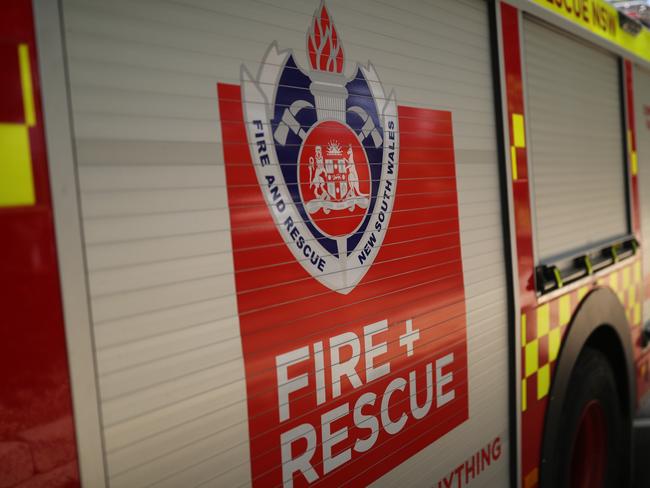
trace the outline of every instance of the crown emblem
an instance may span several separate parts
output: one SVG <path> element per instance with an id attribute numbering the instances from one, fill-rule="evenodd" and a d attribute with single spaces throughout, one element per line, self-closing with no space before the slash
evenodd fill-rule
<path id="1" fill-rule="evenodd" d="M 342 155 L 342 150 L 341 146 L 338 142 L 334 140 L 330 140 L 327 146 L 327 151 L 328 155 L 336 156 L 341 155 Z"/>

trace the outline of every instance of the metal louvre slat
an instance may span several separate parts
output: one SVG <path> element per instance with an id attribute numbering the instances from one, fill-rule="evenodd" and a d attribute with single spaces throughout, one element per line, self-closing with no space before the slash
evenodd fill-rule
<path id="1" fill-rule="evenodd" d="M 623 155 L 618 60 L 612 55 L 562 34 L 527 17 L 524 23 L 524 60 L 526 84 L 526 102 L 531 179 L 533 194 L 537 261 L 542 262 L 568 255 L 623 235 L 628 232 Z"/>

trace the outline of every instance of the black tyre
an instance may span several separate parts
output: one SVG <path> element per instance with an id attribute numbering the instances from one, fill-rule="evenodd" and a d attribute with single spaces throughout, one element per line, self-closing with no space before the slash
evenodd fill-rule
<path id="1" fill-rule="evenodd" d="M 542 480 L 543 486 L 549 488 L 619 488 L 627 486 L 629 470 L 630 421 L 624 411 L 613 370 L 606 356 L 598 350 L 587 347 L 581 352 L 570 379 L 558 436 L 557 447 L 554 451 L 556 457 L 549 462 L 543 471 Z"/>

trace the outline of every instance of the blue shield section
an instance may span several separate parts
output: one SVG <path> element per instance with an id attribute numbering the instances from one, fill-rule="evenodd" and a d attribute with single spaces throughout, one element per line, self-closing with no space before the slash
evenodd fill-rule
<path id="1" fill-rule="evenodd" d="M 303 141 L 300 136 L 290 130 L 284 145 L 275 141 L 275 149 L 287 188 L 299 213 L 312 234 L 327 251 L 338 258 L 338 250 L 336 241 L 322 234 L 312 222 L 301 200 L 298 181 L 298 160 Z M 290 55 L 283 68 L 276 91 L 275 99 L 273 103 L 273 118 L 270 123 L 274 134 L 286 110 L 297 100 L 304 100 L 314 106 L 314 98 L 309 89 L 311 82 L 310 78 L 298 68 L 292 55 Z M 351 106 L 361 107 L 372 120 L 383 140 L 384 136 L 376 104 L 363 73 L 358 69 L 354 78 L 345 85 L 349 94 L 346 103 L 346 123 L 356 134 L 360 134 L 364 121 L 358 114 L 347 111 Z M 366 152 L 371 173 L 371 200 L 365 217 L 359 229 L 347 238 L 348 255 L 354 251 L 366 229 L 375 205 L 381 174 L 383 143 L 378 147 L 374 146 L 372 138 L 368 137 L 361 142 Z M 305 133 L 318 122 L 315 108 L 306 107 L 293 115 Z"/>

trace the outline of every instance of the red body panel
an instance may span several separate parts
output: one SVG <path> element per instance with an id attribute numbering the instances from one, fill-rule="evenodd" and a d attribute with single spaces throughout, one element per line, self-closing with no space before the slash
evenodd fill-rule
<path id="1" fill-rule="evenodd" d="M 635 111 L 634 94 L 633 65 L 631 61 L 624 60 L 624 84 L 626 107 L 626 120 L 628 135 L 627 146 L 628 165 L 629 169 L 631 206 L 633 231 L 637 239 L 641 243 L 641 212 L 638 175 L 637 148 L 637 137 Z M 641 330 L 643 321 L 636 325 L 640 326 L 632 331 L 632 337 L 635 350 L 635 368 L 637 375 L 637 399 L 639 400 L 650 392 L 650 349 L 642 350 Z M 643 277 L 645 292 L 641 297 L 641 301 L 647 298 L 650 291 L 650 274 Z M 640 251 L 640 259 L 644 259 L 643 252 L 647 244 L 643 242 Z"/>
<path id="2" fill-rule="evenodd" d="M 634 345 L 638 379 L 638 398 L 648 389 L 646 358 L 642 357 L 639 340 L 642 308 L 642 286 L 640 253 L 625 264 L 579 288 L 568 285 L 564 294 L 549 301 L 543 297 L 538 297 L 535 290 L 534 276 L 535 268 L 532 239 L 530 182 L 527 173 L 527 160 L 526 147 L 511 148 L 516 156 L 516 178 L 513 177 L 512 188 L 514 200 L 515 236 L 517 248 L 517 271 L 519 278 L 518 294 L 520 302 L 522 348 L 521 353 L 521 407 L 521 446 L 522 482 L 524 488 L 538 487 L 541 449 L 548 398 L 558 352 L 571 318 L 584 296 L 594 287 L 607 286 L 615 292 L 625 309 L 631 329 L 631 338 Z M 502 36 L 510 142 L 514 140 L 513 115 L 521 115 L 525 121 L 519 14 L 516 8 L 505 3 L 501 3 Z M 631 157 L 629 157 L 633 232 L 640 240 L 640 210 L 636 171 L 631 169 Z M 635 150 L 631 77 L 630 64 L 626 63 L 627 116 L 631 132 L 630 147 Z"/>
<path id="3" fill-rule="evenodd" d="M 0 487 L 27 486 L 70 487 L 79 485 L 69 377 L 49 186 L 41 107 L 31 2 L 27 0 L 13 0 L 4 4 L 0 18 L 0 61 L 3 71 L 0 75 L 0 123 L 25 123 L 17 53 L 18 44 L 28 44 L 33 85 L 36 122 L 29 130 L 29 136 L 36 202 L 30 206 L 0 208 L 0 331 Z"/>

